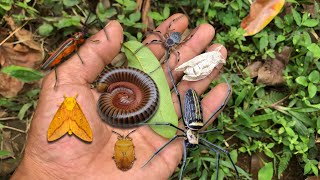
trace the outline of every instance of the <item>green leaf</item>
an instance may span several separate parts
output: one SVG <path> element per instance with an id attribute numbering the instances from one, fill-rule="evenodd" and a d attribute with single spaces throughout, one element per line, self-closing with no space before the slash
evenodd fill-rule
<path id="1" fill-rule="evenodd" d="M 258 173 L 258 179 L 261 180 L 272 180 L 273 174 L 273 166 L 272 162 L 268 162 L 270 163 L 265 163 L 263 168 L 260 169 Z"/>
<path id="2" fill-rule="evenodd" d="M 21 121 L 23 119 L 25 114 L 27 111 L 32 105 L 32 103 L 26 103 L 28 104 L 24 104 L 20 110 L 18 114 L 18 117 Z"/>
<path id="3" fill-rule="evenodd" d="M 169 122 L 177 126 L 178 124 L 178 120 L 171 97 L 171 93 L 163 71 L 161 67 L 159 68 L 160 64 L 158 60 L 150 50 L 146 47 L 142 48 L 138 53 L 134 54 L 134 52 L 140 47 L 144 45 L 139 42 L 135 41 L 129 41 L 123 44 L 124 51 L 128 59 L 128 66 L 137 68 L 149 74 L 156 83 L 159 90 L 159 94 L 160 104 L 158 110 L 152 118 L 148 123 L 163 122 Z M 151 126 L 153 130 L 162 136 L 169 138 L 175 136 L 176 129 L 166 126 Z"/>
<path id="4" fill-rule="evenodd" d="M 268 37 L 266 36 L 262 36 L 259 42 L 259 50 L 261 51 L 267 47 L 269 42 L 268 41 Z"/>
<path id="5" fill-rule="evenodd" d="M 8 155 L 12 154 L 11 153 L 11 152 L 0 150 L 0 157 Z"/>
<path id="6" fill-rule="evenodd" d="M 38 31 L 41 36 L 49 36 L 50 34 L 53 30 L 53 26 L 51 24 L 45 23 L 41 25 L 38 29 Z"/>
<path id="7" fill-rule="evenodd" d="M 170 13 L 170 9 L 168 4 L 166 4 L 163 10 L 163 15 L 161 16 L 165 19 L 169 17 Z"/>
<path id="8" fill-rule="evenodd" d="M 318 25 L 319 23 L 319 21 L 315 19 L 308 19 L 302 22 L 303 27 L 304 26 L 309 27 L 314 27 Z"/>
<path id="9" fill-rule="evenodd" d="M 75 5 L 79 3 L 79 0 L 63 0 L 63 4 L 68 7 L 74 6 Z"/>
<path id="10" fill-rule="evenodd" d="M 308 86 L 307 78 L 304 76 L 300 76 L 296 78 L 296 81 L 297 83 L 306 87 Z"/>
<path id="11" fill-rule="evenodd" d="M 302 21 L 301 16 L 294 8 L 291 8 L 291 9 L 293 16 L 293 17 L 295 21 L 298 26 L 301 26 L 301 19 Z"/>
<path id="12" fill-rule="evenodd" d="M 13 1 L 9 0 L 3 0 L 5 1 L 1 1 L 0 4 L 0 8 L 4 9 L 5 11 L 9 11 L 12 7 L 12 5 Z"/>
<path id="13" fill-rule="evenodd" d="M 8 66 L 3 68 L 2 71 L 4 73 L 8 74 L 8 75 L 16 78 L 23 82 L 29 82 L 36 81 L 42 78 L 44 76 L 38 71 L 34 70 L 30 68 L 26 68 L 26 67 L 11 65 L 13 66 Z"/>
<path id="14" fill-rule="evenodd" d="M 59 29 L 61 29 L 67 27 L 75 26 L 79 26 L 81 25 L 80 20 L 80 16 L 71 16 L 73 17 L 63 18 L 53 25 L 55 26 Z"/>
<path id="15" fill-rule="evenodd" d="M 159 21 L 164 19 L 161 14 L 160 14 L 157 12 L 148 12 L 148 16 L 149 16 L 154 19 L 154 20 Z"/>
<path id="16" fill-rule="evenodd" d="M 243 101 L 247 94 L 247 89 L 245 86 L 238 95 L 235 101 L 235 106 L 239 106 L 242 101 Z"/>
<path id="17" fill-rule="evenodd" d="M 320 58 L 320 48 L 317 44 L 313 43 L 308 46 L 307 47 L 308 50 L 312 52 L 314 57 L 316 58 Z"/>
<path id="18" fill-rule="evenodd" d="M 313 82 L 314 83 L 318 83 L 320 80 L 320 75 L 319 71 L 315 70 L 313 70 L 309 75 L 308 77 L 309 81 Z"/>
<path id="19" fill-rule="evenodd" d="M 312 83 L 309 83 L 308 88 L 309 97 L 312 98 L 316 95 L 317 91 L 317 87 Z"/>
<path id="20" fill-rule="evenodd" d="M 129 17 L 130 21 L 135 22 L 139 21 L 141 16 L 141 15 L 140 11 L 137 11 L 137 12 L 130 14 Z"/>

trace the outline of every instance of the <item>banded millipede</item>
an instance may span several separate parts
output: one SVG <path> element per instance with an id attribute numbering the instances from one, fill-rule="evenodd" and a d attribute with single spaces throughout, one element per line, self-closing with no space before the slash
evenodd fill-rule
<path id="1" fill-rule="evenodd" d="M 98 82 L 97 87 L 98 92 L 102 92 L 99 98 L 98 103 L 98 112 L 101 118 L 106 122 L 112 126 L 122 128 L 129 128 L 139 126 L 139 124 L 147 121 L 154 115 L 159 105 L 159 94 L 158 89 L 154 81 L 149 75 L 138 69 L 130 67 L 121 67 L 117 68 L 114 68 L 102 75 Z"/>

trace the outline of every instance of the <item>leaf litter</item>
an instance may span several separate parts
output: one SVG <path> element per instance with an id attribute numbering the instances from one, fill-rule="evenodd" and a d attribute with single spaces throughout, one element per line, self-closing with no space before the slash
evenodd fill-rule
<path id="1" fill-rule="evenodd" d="M 11 17 L 5 16 L 7 17 L 3 17 L 13 33 L 5 35 L 8 37 L 6 39 L 2 40 L 0 48 L 0 69 L 7 66 L 14 65 L 32 68 L 36 67 L 44 58 L 44 53 L 42 45 L 33 40 L 33 34 L 29 31 L 21 27 L 17 26 Z M 14 97 L 22 90 L 24 83 L 15 78 L 11 77 L 4 73 L 0 71 L 0 95 L 7 97 Z M 4 30 L 0 31 L 4 33 Z"/>

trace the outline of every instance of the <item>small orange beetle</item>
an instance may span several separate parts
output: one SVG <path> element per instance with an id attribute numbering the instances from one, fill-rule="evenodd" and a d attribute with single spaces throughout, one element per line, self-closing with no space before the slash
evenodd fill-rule
<path id="1" fill-rule="evenodd" d="M 118 134 L 119 135 L 114 147 L 114 154 L 113 158 L 115 161 L 116 165 L 120 170 L 125 171 L 129 170 L 132 167 L 135 160 L 134 146 L 132 140 L 132 138 L 128 137 L 129 135 L 135 131 L 134 129 L 133 131 L 129 132 L 125 137 L 122 135 L 114 131 L 111 132 Z"/>

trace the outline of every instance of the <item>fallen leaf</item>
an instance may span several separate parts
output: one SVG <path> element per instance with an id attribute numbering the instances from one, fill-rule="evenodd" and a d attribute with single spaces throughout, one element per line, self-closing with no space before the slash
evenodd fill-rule
<path id="1" fill-rule="evenodd" d="M 146 47 L 141 49 L 138 53 L 135 54 L 136 50 L 144 45 L 136 41 L 129 41 L 123 44 L 125 53 L 128 59 L 128 66 L 132 67 L 137 68 L 149 74 L 154 81 L 157 85 L 159 92 L 159 98 L 160 104 L 158 109 L 154 116 L 147 122 L 149 123 L 164 122 L 168 122 L 176 126 L 178 125 L 178 119 L 176 114 L 174 108 L 172 101 L 171 94 L 168 84 L 163 71 L 158 60 L 150 50 L 150 49 Z M 157 126 L 153 125 L 151 127 L 155 132 L 164 137 L 169 138 L 173 137 L 176 133 L 176 129 L 171 127 L 165 126 Z"/>
<path id="2" fill-rule="evenodd" d="M 22 43 L 28 47 L 30 48 L 41 52 L 42 50 L 41 45 L 35 41 L 33 39 L 33 34 L 29 31 L 25 29 L 22 28 L 14 34 L 16 36 L 20 43 Z M 16 26 L 15 23 L 11 17 L 5 16 L 4 18 L 12 30 L 13 31 L 20 27 L 18 26 Z"/>
<path id="3" fill-rule="evenodd" d="M 251 36 L 259 32 L 271 22 L 275 16 L 279 13 L 283 6 L 285 2 L 285 0 L 255 0 L 251 5 L 250 10 L 250 14 L 243 19 L 240 26 L 247 32 L 243 35 L 245 36 Z"/>
<path id="4" fill-rule="evenodd" d="M 0 111 L 0 118 L 7 116 L 9 114 L 5 111 Z"/>
<path id="5" fill-rule="evenodd" d="M 3 96 L 8 98 L 16 96 L 18 93 L 23 87 L 24 83 L 15 78 L 8 76 L 8 75 L 1 72 L 0 73 L 0 94 Z"/>
<path id="6" fill-rule="evenodd" d="M 258 72 L 260 68 L 263 64 L 261 61 L 256 61 L 254 62 L 245 68 L 245 71 L 248 71 L 250 75 L 250 78 L 254 78 L 258 76 Z"/>
<path id="7" fill-rule="evenodd" d="M 284 83 L 283 72 L 285 66 L 284 65 L 282 62 L 276 59 L 272 59 L 274 60 L 267 60 L 259 70 L 258 72 L 258 76 L 257 83 L 261 83 L 267 85 L 279 85 Z"/>
<path id="8" fill-rule="evenodd" d="M 268 59 L 264 62 L 258 61 L 253 62 L 252 64 L 246 67 L 244 71 L 248 71 L 251 79 L 252 78 L 258 77 L 257 79 L 257 83 L 260 83 L 271 86 L 283 84 L 285 81 L 283 77 L 283 71 L 286 65 L 288 64 L 293 48 L 286 46 L 282 49 L 281 53 L 277 53 L 275 54 L 276 58 L 274 59 Z"/>

